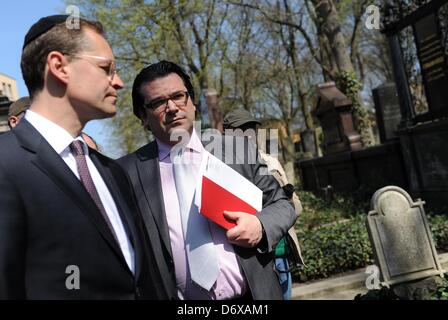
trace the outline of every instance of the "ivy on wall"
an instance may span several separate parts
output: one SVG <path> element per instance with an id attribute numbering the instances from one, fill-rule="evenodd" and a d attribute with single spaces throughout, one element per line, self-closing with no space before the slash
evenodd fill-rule
<path id="1" fill-rule="evenodd" d="M 362 143 L 365 147 L 374 145 L 374 140 L 371 129 L 371 122 L 368 117 L 366 109 L 361 105 L 360 98 L 360 92 L 362 85 L 358 80 L 354 72 L 340 71 L 336 76 L 336 84 L 339 90 L 341 90 L 352 102 L 354 120 L 355 128 L 358 132 L 360 134 Z"/>

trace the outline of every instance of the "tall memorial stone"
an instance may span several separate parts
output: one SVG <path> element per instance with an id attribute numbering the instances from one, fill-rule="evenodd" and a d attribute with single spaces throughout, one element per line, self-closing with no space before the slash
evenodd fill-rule
<path id="1" fill-rule="evenodd" d="M 211 127 L 220 131 L 221 132 L 223 132 L 223 118 L 219 105 L 218 92 L 214 89 L 208 89 L 205 93 L 205 98 L 208 109 L 208 113 Z"/>
<path id="2" fill-rule="evenodd" d="M 316 143 L 315 131 L 311 129 L 307 129 L 301 132 L 301 146 L 304 153 L 313 157 L 317 156 L 318 153 Z"/>
<path id="3" fill-rule="evenodd" d="M 386 83 L 372 90 L 375 107 L 378 128 L 381 144 L 397 137 L 396 132 L 401 120 L 400 104 L 399 104 L 397 92 L 394 83 Z"/>
<path id="4" fill-rule="evenodd" d="M 373 249 L 376 266 L 380 268 L 382 284 L 388 287 L 399 284 L 427 278 L 438 275 L 443 276 L 444 271 L 441 267 L 423 207 L 424 201 L 418 200 L 414 202 L 406 191 L 396 186 L 388 186 L 378 190 L 373 196 L 371 202 L 372 211 L 370 211 L 366 220 L 366 224 Z"/>

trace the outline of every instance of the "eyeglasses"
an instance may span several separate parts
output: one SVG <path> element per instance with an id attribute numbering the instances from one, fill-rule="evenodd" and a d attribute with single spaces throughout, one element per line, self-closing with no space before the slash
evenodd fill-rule
<path id="1" fill-rule="evenodd" d="M 181 108 L 186 106 L 188 101 L 189 95 L 187 91 L 180 91 L 182 92 L 177 92 L 171 95 L 170 97 L 161 99 L 156 99 L 144 105 L 145 108 L 150 109 L 156 112 L 162 112 L 160 111 L 165 110 L 168 105 L 168 101 L 170 100 L 174 103 L 179 107 Z"/>
<path id="2" fill-rule="evenodd" d="M 99 56 L 88 55 L 84 54 L 73 54 L 72 57 L 85 60 L 86 61 L 97 67 L 101 68 L 107 75 L 110 81 L 113 81 L 115 75 L 117 74 L 118 70 L 117 71 L 115 60 Z M 94 63 L 89 59 L 100 61 L 100 65 Z M 107 63 L 107 65 L 101 65 L 101 63 Z"/>

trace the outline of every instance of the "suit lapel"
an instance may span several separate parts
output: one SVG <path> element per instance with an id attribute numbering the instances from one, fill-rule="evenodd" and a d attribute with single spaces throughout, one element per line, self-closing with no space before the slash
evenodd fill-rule
<path id="1" fill-rule="evenodd" d="M 115 253 L 121 257 L 124 263 L 124 258 L 118 245 L 97 207 L 84 187 L 63 160 L 33 126 L 23 119 L 20 124 L 14 132 L 23 147 L 33 153 L 32 163 L 53 180 L 56 185 L 68 195 L 75 205 L 79 207 L 81 212 L 86 215 L 88 219 L 92 222 Z"/>
<path id="2" fill-rule="evenodd" d="M 142 153 L 137 153 L 137 171 L 146 201 L 149 206 L 156 224 L 163 243 L 170 255 L 172 255 L 169 232 L 163 199 L 163 192 L 161 184 L 160 171 L 157 147 L 155 140 L 154 142 L 149 143 L 148 148 L 141 149 Z M 139 189 L 134 186 L 134 190 Z M 142 214 L 146 214 L 143 211 Z"/>

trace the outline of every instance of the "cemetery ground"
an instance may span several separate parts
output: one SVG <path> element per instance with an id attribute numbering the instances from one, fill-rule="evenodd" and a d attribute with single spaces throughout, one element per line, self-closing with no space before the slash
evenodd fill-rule
<path id="1" fill-rule="evenodd" d="M 342 194 L 333 195 L 331 199 L 323 200 L 312 193 L 303 191 L 298 193 L 303 205 L 303 212 L 297 221 L 296 228 L 305 262 L 305 266 L 300 270 L 293 270 L 293 299 L 340 299 L 353 300 L 359 294 L 365 295 L 368 290 L 359 286 L 360 281 L 366 278 L 366 267 L 374 264 L 373 252 L 365 224 L 365 220 L 370 209 L 370 198 L 360 193 Z M 448 214 L 426 212 L 436 249 L 443 264 L 445 259 L 445 270 L 448 263 Z M 438 300 L 448 300 L 448 280 L 441 280 L 438 289 L 428 298 Z M 380 290 L 369 291 L 369 299 L 398 299 L 385 288 Z M 311 291 L 308 295 L 301 292 L 301 288 Z"/>

